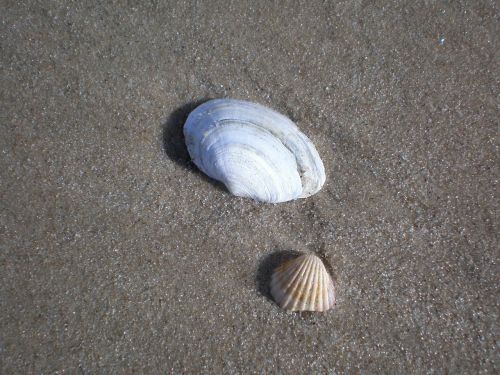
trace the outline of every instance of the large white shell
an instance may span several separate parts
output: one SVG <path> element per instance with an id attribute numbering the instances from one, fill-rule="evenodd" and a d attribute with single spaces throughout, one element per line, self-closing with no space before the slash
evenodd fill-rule
<path id="1" fill-rule="evenodd" d="M 238 196 L 249 197 L 259 201 L 273 203 L 282 202 L 310 196 L 320 190 L 325 180 L 324 166 L 313 144 L 297 127 L 291 120 L 275 111 L 261 105 L 249 102 L 229 99 L 215 99 L 200 105 L 189 115 L 184 127 L 184 134 L 189 153 L 196 166 L 209 176 L 224 183 L 231 193 Z"/>
<path id="2" fill-rule="evenodd" d="M 271 285 L 271 294 L 280 307 L 292 311 L 318 311 L 322 312 L 334 307 L 335 303 L 335 290 L 333 282 L 322 261 L 316 256 L 312 254 L 305 254 L 283 264 L 276 269 L 272 276 Z"/>

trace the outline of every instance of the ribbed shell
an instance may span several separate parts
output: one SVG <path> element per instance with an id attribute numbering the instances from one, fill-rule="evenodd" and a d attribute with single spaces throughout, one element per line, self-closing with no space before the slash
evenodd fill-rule
<path id="1" fill-rule="evenodd" d="M 271 294 L 280 307 L 292 311 L 317 311 L 321 312 L 333 308 L 335 304 L 335 290 L 333 281 L 320 258 L 312 254 L 305 254 L 283 264 L 276 269 L 272 276 L 271 285 Z"/>
<path id="2" fill-rule="evenodd" d="M 310 196 L 320 190 L 325 180 L 324 166 L 313 144 L 297 127 L 291 120 L 275 111 L 255 103 L 230 99 L 214 99 L 201 105 L 191 112 L 184 126 L 184 132 L 187 148 L 192 159 L 199 169 L 209 176 L 224 183 L 232 194 L 264 202 L 273 203 L 282 202 Z"/>

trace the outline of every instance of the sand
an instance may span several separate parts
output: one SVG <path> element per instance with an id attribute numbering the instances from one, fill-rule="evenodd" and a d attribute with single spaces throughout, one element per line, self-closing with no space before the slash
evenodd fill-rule
<path id="1" fill-rule="evenodd" d="M 407 1 L 307 1 L 291 3 L 262 1 L 188 1 L 72 2 L 1 2 L 0 273 L 0 370 L 1 374 L 214 373 L 247 374 L 483 374 L 499 372 L 498 197 L 496 186 L 498 178 L 498 7 L 494 1 Z M 182 136 L 183 120 L 196 104 L 220 96 L 256 101 L 288 115 L 314 142 L 327 168 L 327 183 L 319 193 L 307 199 L 276 205 L 261 204 L 229 195 L 225 188 L 202 175 L 189 160 Z M 299 251 L 313 251 L 327 259 L 337 284 L 337 309 L 324 314 L 291 313 L 280 310 L 269 297 L 267 285 L 272 268 L 283 259 Z"/>

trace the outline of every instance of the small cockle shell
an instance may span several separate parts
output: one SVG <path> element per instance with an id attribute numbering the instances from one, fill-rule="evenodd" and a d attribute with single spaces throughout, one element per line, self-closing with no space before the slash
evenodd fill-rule
<path id="1" fill-rule="evenodd" d="M 271 281 L 271 294 L 280 307 L 292 311 L 317 311 L 322 312 L 334 307 L 335 303 L 335 290 L 333 281 L 320 258 L 312 254 L 304 254 L 281 265 L 273 273 Z"/>
<path id="2" fill-rule="evenodd" d="M 192 159 L 199 169 L 211 177 L 224 183 L 231 193 L 238 196 L 249 197 L 261 202 L 277 203 L 307 197 L 319 191 L 325 182 L 325 173 L 323 164 L 313 144 L 297 127 L 291 120 L 275 111 L 261 105 L 245 101 L 229 99 L 215 99 L 202 104 L 190 113 L 184 126 L 184 132 L 187 148 Z"/>

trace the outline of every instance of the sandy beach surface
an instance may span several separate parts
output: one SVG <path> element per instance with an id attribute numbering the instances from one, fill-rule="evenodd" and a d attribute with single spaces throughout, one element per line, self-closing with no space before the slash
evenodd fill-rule
<path id="1" fill-rule="evenodd" d="M 354 1 L 106 1 L 2 1 L 0 7 L 0 129 L 0 373 L 5 374 L 210 374 L 491 374 L 500 372 L 499 355 L 498 148 L 499 10 L 495 1 Z M 315 144 L 325 164 L 327 180 L 321 192 L 309 198 L 276 205 L 261 204 L 230 195 L 223 186 L 203 176 L 189 160 L 181 129 L 188 112 L 208 98 L 230 97 L 258 102 L 289 116 Z M 318 253 L 327 261 L 337 284 L 337 308 L 324 314 L 284 312 L 269 298 L 270 271 L 283 260 L 302 250 Z"/>

